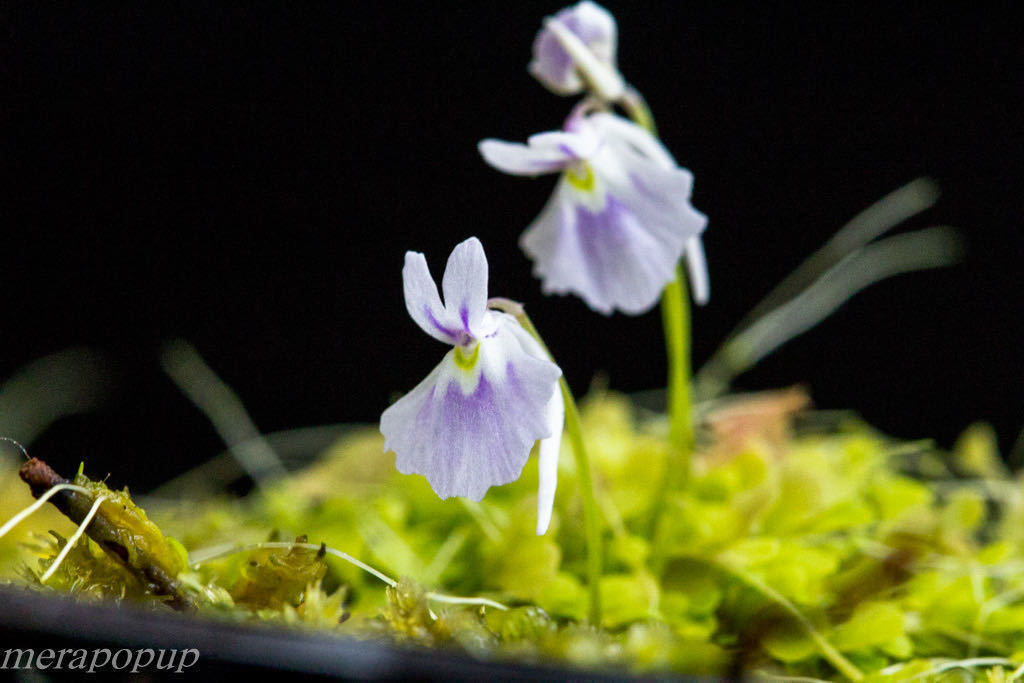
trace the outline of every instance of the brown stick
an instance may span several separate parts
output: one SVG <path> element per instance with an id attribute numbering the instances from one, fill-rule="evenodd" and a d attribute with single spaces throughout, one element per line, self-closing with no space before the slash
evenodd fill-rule
<path id="1" fill-rule="evenodd" d="M 122 541 L 125 535 L 124 530 L 105 515 L 101 504 L 99 511 L 84 532 L 111 556 L 140 580 L 153 595 L 168 597 L 167 603 L 176 610 L 186 610 L 194 607 L 192 600 L 184 594 L 174 572 L 166 567 L 150 553 L 139 547 L 131 554 Z M 55 485 L 70 483 L 43 461 L 33 457 L 20 468 L 19 475 L 29 486 L 33 496 L 38 498 Z M 49 501 L 75 524 L 81 524 L 95 501 L 91 496 L 73 490 L 64 490 L 54 495 Z M 165 540 L 160 537 L 159 542 L 165 544 Z"/>

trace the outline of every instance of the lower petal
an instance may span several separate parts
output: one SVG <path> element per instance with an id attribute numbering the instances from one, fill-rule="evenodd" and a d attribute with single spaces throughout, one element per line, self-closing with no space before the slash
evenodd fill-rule
<path id="1" fill-rule="evenodd" d="M 466 371 L 454 364 L 454 351 L 417 387 L 385 411 L 381 418 L 381 431 L 385 437 L 385 449 L 395 451 L 398 471 L 424 475 L 440 498 L 463 496 L 479 501 L 490 487 L 508 483 L 518 478 L 535 442 L 551 435 L 545 410 L 560 372 L 553 363 L 528 356 L 517 343 L 499 330 L 497 336 L 481 341 L 481 351 L 474 377 L 467 378 Z"/>
<path id="2" fill-rule="evenodd" d="M 682 255 L 686 235 L 662 229 L 664 218 L 645 204 L 645 199 L 634 194 L 626 197 L 628 203 L 609 193 L 603 208 L 595 211 L 573 202 L 572 192 L 565 189 L 563 180 L 551 202 L 523 236 L 521 246 L 535 260 L 535 273 L 542 278 L 545 293 L 576 293 L 594 310 L 608 315 L 615 309 L 632 314 L 646 312 L 657 302 L 665 285 L 673 279 L 675 267 Z"/>
<path id="3" fill-rule="evenodd" d="M 540 441 L 538 452 L 538 467 L 539 477 L 538 494 L 537 535 L 544 535 L 549 527 L 552 515 L 558 475 L 558 460 L 564 425 L 564 404 L 561 392 L 557 389 L 547 405 L 547 418 L 552 435 Z"/>
<path id="4" fill-rule="evenodd" d="M 694 300 L 699 305 L 704 306 L 709 299 L 710 291 L 709 278 L 704 248 L 700 236 L 694 236 L 689 239 L 686 246 L 686 255 L 687 269 Z"/>

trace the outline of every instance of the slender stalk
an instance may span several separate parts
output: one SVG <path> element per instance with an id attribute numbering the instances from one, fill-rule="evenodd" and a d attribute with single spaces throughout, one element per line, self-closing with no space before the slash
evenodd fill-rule
<path id="1" fill-rule="evenodd" d="M 682 268 L 677 263 L 675 280 L 665 287 L 661 300 L 661 306 L 668 365 L 667 392 L 668 413 L 670 422 L 669 441 L 671 452 L 666 472 L 654 497 L 649 520 L 650 533 L 657 540 L 660 536 L 659 522 L 664 512 L 668 491 L 686 486 L 690 478 L 693 441 L 691 386 L 690 332 L 690 315 L 688 289 Z M 657 138 L 657 132 L 653 117 L 642 95 L 634 89 L 628 88 L 619 103 L 633 121 Z M 661 554 L 661 544 L 656 542 L 653 557 L 657 567 Z"/>
<path id="2" fill-rule="evenodd" d="M 590 594 L 590 622 L 596 626 L 600 626 L 601 615 L 600 581 L 602 573 L 602 536 L 598 509 L 593 490 L 593 484 L 588 457 L 585 450 L 577 407 L 564 376 L 559 382 L 565 406 L 565 426 L 569 436 L 576 462 L 582 496 L 586 536 L 588 585 Z"/>
<path id="3" fill-rule="evenodd" d="M 658 136 L 653 116 L 645 100 L 639 92 L 631 87 L 628 87 L 619 102 L 622 108 L 635 123 L 645 129 L 656 137 Z"/>
<path id="4" fill-rule="evenodd" d="M 676 479 L 671 483 L 684 486 L 689 478 L 693 445 L 693 432 L 690 381 L 691 374 L 690 345 L 690 320 L 689 301 L 685 277 L 681 267 L 677 265 L 675 281 L 666 286 L 661 299 L 661 306 L 668 363 L 668 410 L 670 421 L 669 442 L 678 460 L 677 466 L 670 469 L 670 478 Z"/>
<path id="5" fill-rule="evenodd" d="M 589 460 L 585 448 L 577 405 L 564 375 L 558 381 L 565 407 L 565 428 L 569 436 L 576 463 L 582 497 L 587 553 L 587 576 L 590 599 L 589 619 L 594 626 L 601 626 L 601 613 L 600 580 L 602 574 L 603 556 L 601 519 L 595 495 Z M 524 329 L 536 340 L 546 354 L 553 359 L 551 352 L 520 304 L 506 299 L 492 299 L 488 302 L 490 307 L 502 310 L 515 316 Z"/>
<path id="6" fill-rule="evenodd" d="M 689 311 L 687 286 L 681 267 L 677 266 L 676 279 L 665 288 L 662 295 L 661 306 L 668 364 L 667 398 L 668 402 L 670 452 L 666 462 L 666 470 L 654 494 L 648 521 L 648 533 L 652 539 L 651 566 L 656 575 L 660 575 L 664 562 L 665 546 L 663 520 L 669 491 L 685 488 L 689 481 L 692 467 L 693 435 L 690 383 L 691 369 L 689 346 Z"/>

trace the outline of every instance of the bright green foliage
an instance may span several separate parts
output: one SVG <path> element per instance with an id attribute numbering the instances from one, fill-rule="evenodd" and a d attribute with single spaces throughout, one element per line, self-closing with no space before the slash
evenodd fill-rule
<path id="1" fill-rule="evenodd" d="M 156 526 L 126 497 L 102 506 L 126 528 L 125 546 L 179 570 L 179 580 L 204 615 L 270 621 L 419 646 L 453 648 L 474 656 L 653 672 L 668 670 L 709 675 L 746 671 L 827 679 L 862 676 L 868 681 L 975 680 L 1008 681 L 1024 659 L 1024 485 L 1002 466 L 989 428 L 973 425 L 948 455 L 925 443 L 899 444 L 854 421 L 836 428 L 807 427 L 785 437 L 785 425 L 744 426 L 744 438 L 716 439 L 702 433 L 687 488 L 669 491 L 660 525 L 652 523 L 653 501 L 671 462 L 664 417 L 638 418 L 629 400 L 605 393 L 590 398 L 581 414 L 606 535 L 602 624 L 585 624 L 588 609 L 582 505 L 572 457 L 561 458 L 554 520 L 546 537 L 534 535 L 537 477 L 535 458 L 516 483 L 490 490 L 482 503 L 438 499 L 421 477 L 398 474 L 375 429 L 357 429 L 294 478 L 240 501 L 220 497 L 181 504 L 147 503 Z M 81 597 L 150 602 L 154 609 L 169 609 L 94 543 L 82 540 L 47 585 Z M 337 558 L 304 548 L 249 549 L 188 569 L 172 540 L 157 548 L 145 544 L 154 531 L 179 538 L 191 552 L 224 544 L 260 544 L 273 529 L 277 540 L 305 535 L 401 579 L 395 587 Z M 70 536 L 71 525 L 48 512 L 0 542 L 2 575 L 31 583 L 53 558 L 62 541 L 23 545 L 44 524 Z M 0 479 L 0 515 L 4 520 L 31 501 L 14 480 L 13 463 Z M 495 599 L 512 609 L 446 604 L 427 592 Z"/>

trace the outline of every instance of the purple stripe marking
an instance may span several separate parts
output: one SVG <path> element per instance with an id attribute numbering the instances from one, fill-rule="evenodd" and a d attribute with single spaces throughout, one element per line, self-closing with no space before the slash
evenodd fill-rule
<path id="1" fill-rule="evenodd" d="M 565 144 L 562 143 L 558 145 L 559 150 L 568 156 L 577 161 L 580 157 L 576 154 L 572 148 Z"/>
<path id="2" fill-rule="evenodd" d="M 561 170 L 565 168 L 569 162 L 567 160 L 561 159 L 559 160 L 529 160 L 528 163 L 530 167 L 539 171 L 547 171 L 552 172 Z"/>
<path id="3" fill-rule="evenodd" d="M 458 336 L 457 331 L 452 330 L 440 323 L 434 315 L 429 305 L 424 305 L 424 310 L 426 315 L 433 326 L 444 334 L 454 339 Z"/>

